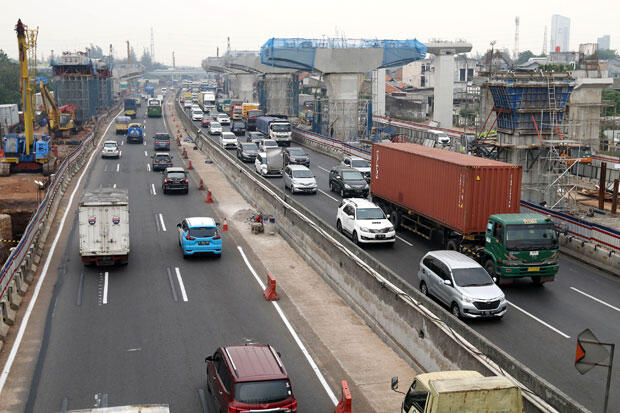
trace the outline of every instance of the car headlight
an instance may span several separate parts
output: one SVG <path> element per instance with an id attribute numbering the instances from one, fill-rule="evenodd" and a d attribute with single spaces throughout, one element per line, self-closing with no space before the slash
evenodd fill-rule
<path id="1" fill-rule="evenodd" d="M 351 189 L 351 186 L 348 184 L 344 184 L 344 187 L 347 189 Z"/>
<path id="2" fill-rule="evenodd" d="M 370 229 L 366 227 L 360 227 L 360 231 L 365 232 L 370 232 Z"/>
<path id="3" fill-rule="evenodd" d="M 474 301 L 475 300 L 471 297 L 464 295 L 462 295 L 462 300 L 465 302 L 469 303 L 473 303 Z"/>

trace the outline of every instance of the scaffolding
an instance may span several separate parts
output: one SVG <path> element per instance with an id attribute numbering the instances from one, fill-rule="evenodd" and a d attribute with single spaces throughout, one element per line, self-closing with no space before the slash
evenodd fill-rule
<path id="1" fill-rule="evenodd" d="M 262 74 L 257 81 L 257 88 L 258 100 L 260 108 L 266 115 L 293 117 L 298 116 L 299 110 L 299 83 L 297 79 L 297 73 L 291 73 L 289 74 Z"/>

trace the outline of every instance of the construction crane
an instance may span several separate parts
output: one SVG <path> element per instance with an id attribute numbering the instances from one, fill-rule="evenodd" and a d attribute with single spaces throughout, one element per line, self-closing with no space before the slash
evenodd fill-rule
<path id="1" fill-rule="evenodd" d="M 13 172 L 41 172 L 45 175 L 50 174 L 50 164 L 49 160 L 51 145 L 49 136 L 35 137 L 33 124 L 32 97 L 32 88 L 30 75 L 28 71 L 28 42 L 26 38 L 27 27 L 19 19 L 15 28 L 17 33 L 20 69 L 20 90 L 22 97 L 22 108 L 24 119 L 24 135 L 8 134 L 3 139 L 4 157 L 0 163 L 0 175 L 6 176 Z"/>
<path id="2" fill-rule="evenodd" d="M 75 115 L 76 107 L 73 105 L 65 105 L 59 108 L 47 87 L 41 80 L 40 83 L 40 88 L 44 109 L 48 116 L 48 133 L 55 137 L 65 137 L 72 133 L 75 134 L 77 131 Z"/>

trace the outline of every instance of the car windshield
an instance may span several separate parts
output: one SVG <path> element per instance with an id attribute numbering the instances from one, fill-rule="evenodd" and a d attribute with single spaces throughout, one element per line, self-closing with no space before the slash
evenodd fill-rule
<path id="1" fill-rule="evenodd" d="M 508 225 L 507 224 L 506 239 L 506 249 L 515 251 L 522 250 L 536 250 L 552 248 L 553 249 L 558 247 L 558 242 L 557 233 L 552 223 L 547 224 Z"/>
<path id="2" fill-rule="evenodd" d="M 210 125 L 211 129 L 212 128 L 222 127 L 221 126 L 219 123 L 215 122 L 211 122 Z"/>
<path id="3" fill-rule="evenodd" d="M 367 220 L 384 219 L 385 217 L 384 213 L 383 212 L 380 208 L 358 208 L 357 211 L 357 219 L 360 220 Z"/>
<path id="4" fill-rule="evenodd" d="M 290 129 L 290 124 L 275 124 L 271 126 L 272 131 L 277 132 L 288 132 L 292 129 Z"/>
<path id="5" fill-rule="evenodd" d="M 249 143 L 247 144 L 242 144 L 242 150 L 245 152 L 250 152 L 255 153 L 257 152 L 257 148 L 255 144 Z"/>
<path id="6" fill-rule="evenodd" d="M 222 139 L 236 139 L 235 135 L 229 132 L 226 132 L 222 133 Z"/>
<path id="7" fill-rule="evenodd" d="M 264 135 L 262 133 L 258 132 L 252 132 L 248 135 L 253 139 L 263 139 L 264 137 Z"/>
<path id="8" fill-rule="evenodd" d="M 288 150 L 291 155 L 298 156 L 304 156 L 307 154 L 302 150 L 304 149 L 298 148 L 292 148 Z"/>
<path id="9" fill-rule="evenodd" d="M 197 238 L 212 237 L 216 234 L 216 228 L 212 227 L 193 227 L 189 229 L 189 234 L 192 236 Z"/>
<path id="10" fill-rule="evenodd" d="M 288 398 L 292 395 L 290 385 L 288 380 L 268 380 L 270 381 L 247 382 L 240 382 L 235 384 L 235 400 L 242 403 L 255 404 L 259 404 L 272 403 L 284 400 Z"/>
<path id="11" fill-rule="evenodd" d="M 158 135 L 156 135 L 155 138 L 156 140 L 161 141 L 169 141 L 169 136 L 165 135 L 164 136 Z"/>
<path id="12" fill-rule="evenodd" d="M 492 285 L 493 281 L 487 272 L 481 267 L 475 267 L 471 268 L 465 268 L 453 269 L 452 272 L 455 284 L 461 287 L 466 287 L 481 286 Z"/>
<path id="13" fill-rule="evenodd" d="M 362 180 L 364 179 L 359 171 L 343 171 L 342 174 L 342 179 L 345 180 Z"/>
<path id="14" fill-rule="evenodd" d="M 186 176 L 184 172 L 168 172 L 167 174 L 167 178 L 174 179 L 184 179 Z"/>
<path id="15" fill-rule="evenodd" d="M 268 147 L 276 147 L 278 146 L 276 142 L 275 141 L 271 141 L 265 140 L 263 142 L 263 146 Z"/>
<path id="16" fill-rule="evenodd" d="M 313 178 L 313 175 L 311 171 L 309 170 L 304 170 L 293 170 L 292 172 L 292 176 L 295 178 Z"/>
<path id="17" fill-rule="evenodd" d="M 246 125 L 242 122 L 235 122 L 233 125 L 233 127 L 238 128 L 244 128 L 245 126 Z"/>
<path id="18" fill-rule="evenodd" d="M 166 155 L 157 155 L 155 159 L 158 161 L 162 162 L 163 161 L 169 161 L 169 157 Z"/>
<path id="19" fill-rule="evenodd" d="M 104 147 L 109 148 L 116 148 L 118 144 L 110 142 L 106 142 L 105 144 L 104 142 Z"/>
<path id="20" fill-rule="evenodd" d="M 355 160 L 351 160 L 351 166 L 357 168 L 366 168 L 370 167 L 370 165 L 368 161 L 360 159 L 359 160 L 353 159 Z"/>
<path id="21" fill-rule="evenodd" d="M 225 115 L 218 115 L 217 117 L 220 119 L 226 119 L 229 117 Z"/>

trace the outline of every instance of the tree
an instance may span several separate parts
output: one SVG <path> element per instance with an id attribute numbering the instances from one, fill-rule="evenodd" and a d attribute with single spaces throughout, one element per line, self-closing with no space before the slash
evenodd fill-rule
<path id="1" fill-rule="evenodd" d="M 606 89 L 608 90 L 603 90 L 603 100 L 609 102 L 612 106 L 605 108 L 605 116 L 613 116 L 616 114 L 620 113 L 620 91 L 615 90 L 611 89 Z M 615 111 L 614 109 L 615 106 Z"/>
<path id="2" fill-rule="evenodd" d="M 598 51 L 598 55 L 600 60 L 609 60 L 620 57 L 617 53 L 616 50 L 609 49 L 607 50 L 600 50 Z"/>
<path id="3" fill-rule="evenodd" d="M 527 50 L 520 53 L 517 61 L 517 65 L 520 65 L 527 62 L 530 58 L 535 57 L 534 53 L 529 50 Z"/>
<path id="4" fill-rule="evenodd" d="M 0 104 L 7 104 L 18 103 L 21 99 L 19 80 L 19 64 L 9 58 L 5 52 L 0 48 Z"/>

